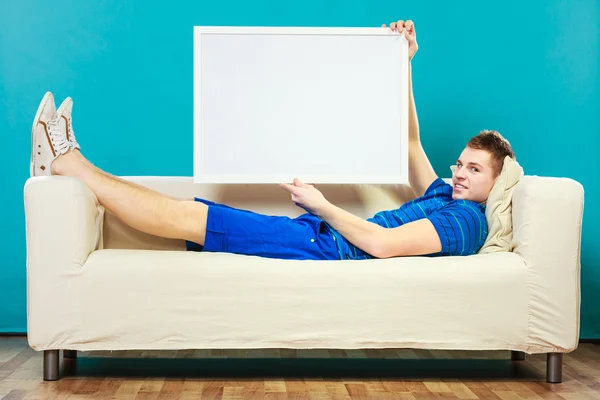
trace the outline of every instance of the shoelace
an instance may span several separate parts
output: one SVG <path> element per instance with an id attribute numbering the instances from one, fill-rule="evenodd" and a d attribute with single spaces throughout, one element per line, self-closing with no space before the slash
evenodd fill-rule
<path id="1" fill-rule="evenodd" d="M 70 117 L 67 119 L 68 123 L 68 129 L 70 137 L 71 142 L 75 147 L 79 148 L 79 144 L 77 142 L 74 131 L 72 125 L 72 118 Z"/>
<path id="2" fill-rule="evenodd" d="M 66 135 L 60 130 L 59 125 L 59 120 L 57 119 L 47 121 L 48 133 L 53 146 L 57 152 L 61 154 L 65 154 L 69 150 L 70 146 L 69 142 L 66 138 Z"/>

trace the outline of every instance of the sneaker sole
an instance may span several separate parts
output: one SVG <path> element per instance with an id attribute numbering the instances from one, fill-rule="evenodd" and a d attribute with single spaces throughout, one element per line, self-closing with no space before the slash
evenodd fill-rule
<path id="1" fill-rule="evenodd" d="M 42 112 L 45 107 L 47 103 L 51 98 L 52 96 L 50 92 L 47 92 L 42 99 L 35 116 L 32 127 L 32 149 L 30 163 L 30 177 L 33 177 L 35 168 L 34 163 L 36 147 L 36 139 L 35 130 L 40 120 Z"/>

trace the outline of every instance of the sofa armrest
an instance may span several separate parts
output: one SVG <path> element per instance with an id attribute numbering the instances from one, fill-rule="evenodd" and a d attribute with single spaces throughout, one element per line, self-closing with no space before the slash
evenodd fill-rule
<path id="1" fill-rule="evenodd" d="M 571 179 L 530 176 L 524 176 L 517 185 L 513 194 L 513 251 L 522 257 L 528 269 L 529 305 L 529 341 L 532 347 L 554 345 L 556 352 L 566 352 L 574 350 L 578 345 L 580 322 L 580 251 L 584 197 L 584 192 L 581 184 Z"/>
<path id="2" fill-rule="evenodd" d="M 47 318 L 60 315 L 62 310 L 72 309 L 72 302 L 77 301 L 75 294 L 77 277 L 82 271 L 81 267 L 93 251 L 102 247 L 102 231 L 104 210 L 91 190 L 80 179 L 60 176 L 31 177 L 25 182 L 24 195 L 26 230 L 26 250 L 28 338 L 31 346 L 35 349 L 36 344 L 60 342 L 60 333 L 47 331 L 44 322 Z M 69 327 L 63 326 L 64 332 L 68 332 Z"/>

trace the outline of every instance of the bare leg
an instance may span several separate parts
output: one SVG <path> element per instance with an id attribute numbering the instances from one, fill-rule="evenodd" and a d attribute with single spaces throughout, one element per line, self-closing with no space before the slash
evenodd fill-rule
<path id="1" fill-rule="evenodd" d="M 129 186 L 134 187 L 142 191 L 147 192 L 158 193 L 148 188 L 130 181 L 123 179 L 108 173 L 100 169 L 95 166 L 88 160 L 82 155 L 82 161 L 86 163 L 87 165 L 91 167 L 97 172 L 109 178 L 116 180 Z M 160 193 L 160 195 L 167 197 L 173 200 L 183 200 L 173 197 L 169 196 L 165 194 Z"/>
<path id="2" fill-rule="evenodd" d="M 168 238 L 187 240 L 203 245 L 205 237 L 208 208 L 205 204 L 189 200 L 176 199 L 115 177 L 102 171 L 86 160 L 79 150 L 75 149 L 57 158 L 51 165 L 53 175 L 74 176 L 87 184 L 104 207 L 128 225 L 143 232 L 157 236 Z"/>

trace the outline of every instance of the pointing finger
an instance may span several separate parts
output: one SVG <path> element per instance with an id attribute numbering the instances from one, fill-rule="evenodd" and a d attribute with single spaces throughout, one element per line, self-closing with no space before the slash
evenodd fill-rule
<path id="1" fill-rule="evenodd" d="M 294 178 L 294 181 L 293 182 L 295 186 L 300 187 L 305 187 L 308 185 L 306 185 L 299 180 L 298 178 Z"/>
<path id="2" fill-rule="evenodd" d="M 285 183 L 280 183 L 279 186 L 289 192 L 293 194 L 295 194 L 296 188 L 294 185 L 292 185 Z"/>

